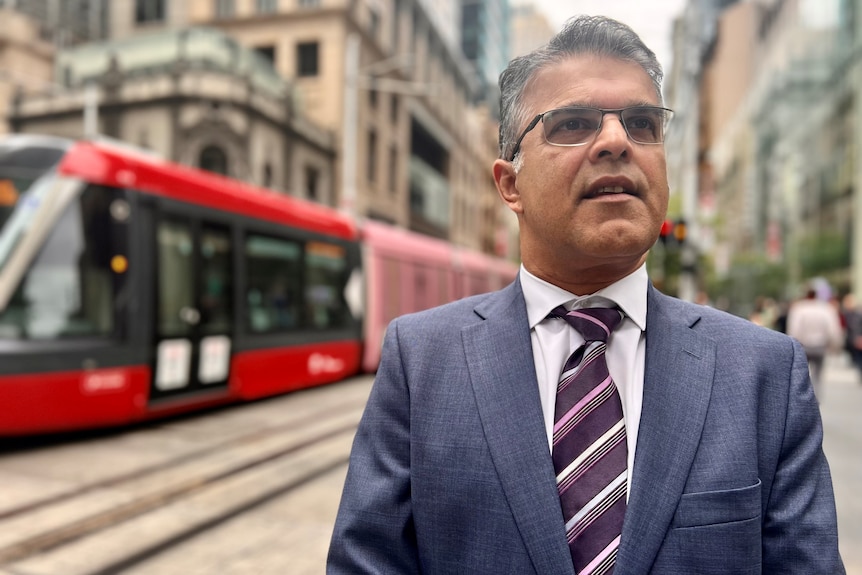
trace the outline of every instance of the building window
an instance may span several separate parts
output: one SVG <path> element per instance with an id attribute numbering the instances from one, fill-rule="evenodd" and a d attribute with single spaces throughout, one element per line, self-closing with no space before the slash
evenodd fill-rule
<path id="1" fill-rule="evenodd" d="M 378 11 L 374 7 L 369 7 L 369 32 L 372 38 L 377 40 L 380 32 L 381 17 Z"/>
<path id="2" fill-rule="evenodd" d="M 315 8 L 320 6 L 320 0 L 299 0 L 299 6 L 302 8 Z"/>
<path id="3" fill-rule="evenodd" d="M 226 153 L 219 147 L 211 145 L 203 148 L 199 157 L 199 167 L 204 170 L 223 175 L 228 175 L 228 163 Z"/>
<path id="4" fill-rule="evenodd" d="M 215 18 L 232 18 L 235 14 L 235 0 L 215 0 Z"/>
<path id="5" fill-rule="evenodd" d="M 394 197 L 397 196 L 398 186 L 398 150 L 396 146 L 392 144 L 389 154 L 389 189 L 390 195 Z"/>
<path id="6" fill-rule="evenodd" d="M 392 45 L 391 47 L 393 51 L 398 52 L 399 50 L 400 31 L 401 7 L 401 0 L 394 0 L 393 6 L 392 25 L 391 31 L 392 35 L 391 41 Z"/>
<path id="7" fill-rule="evenodd" d="M 269 188 L 273 187 L 273 169 L 270 163 L 267 162 L 263 168 L 263 177 L 262 182 L 264 187 Z"/>
<path id="8" fill-rule="evenodd" d="M 136 0 L 135 5 L 135 22 L 139 24 L 141 23 L 158 22 L 164 21 L 165 17 L 165 0 Z"/>
<path id="9" fill-rule="evenodd" d="M 369 182 L 374 182 L 376 179 L 376 162 L 377 134 L 373 129 L 368 131 L 367 152 L 367 178 Z"/>
<path id="10" fill-rule="evenodd" d="M 298 43 L 297 50 L 297 73 L 299 77 L 308 77 L 317 76 L 319 72 L 319 46 L 318 42 Z"/>
<path id="11" fill-rule="evenodd" d="M 255 51 L 259 54 L 263 56 L 270 64 L 275 65 L 276 49 L 275 45 L 270 45 L 266 46 L 261 46 L 255 47 Z"/>
<path id="12" fill-rule="evenodd" d="M 277 0 L 256 0 L 256 11 L 263 14 L 274 13 L 277 11 Z"/>
<path id="13" fill-rule="evenodd" d="M 319 201 L 318 183 L 320 174 L 319 170 L 313 167 L 307 166 L 305 169 L 305 180 L 306 198 L 313 201 Z"/>
<path id="14" fill-rule="evenodd" d="M 391 96 L 390 119 L 393 124 L 397 124 L 399 115 L 399 102 L 397 94 L 393 93 Z"/>

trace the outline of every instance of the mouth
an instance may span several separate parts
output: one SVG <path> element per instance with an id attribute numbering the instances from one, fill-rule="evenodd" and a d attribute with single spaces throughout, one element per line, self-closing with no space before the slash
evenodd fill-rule
<path id="1" fill-rule="evenodd" d="M 625 195 L 634 196 L 638 195 L 634 190 L 634 186 L 624 185 L 601 185 L 590 188 L 584 196 L 585 199 L 591 199 L 605 197 L 609 197 Z"/>

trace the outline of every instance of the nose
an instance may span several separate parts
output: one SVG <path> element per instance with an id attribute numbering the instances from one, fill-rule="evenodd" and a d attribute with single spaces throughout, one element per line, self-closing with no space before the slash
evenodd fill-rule
<path id="1" fill-rule="evenodd" d="M 631 145 L 630 139 L 618 113 L 604 113 L 599 131 L 591 147 L 591 155 L 596 159 L 605 157 L 620 158 L 628 156 Z"/>

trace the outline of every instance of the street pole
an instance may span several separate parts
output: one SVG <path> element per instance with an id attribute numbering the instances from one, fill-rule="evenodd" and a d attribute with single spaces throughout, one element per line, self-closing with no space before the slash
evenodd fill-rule
<path id="1" fill-rule="evenodd" d="M 854 98 L 854 131 L 855 145 L 855 173 L 853 179 L 852 193 L 851 260 L 851 276 L 850 289 L 857 301 L 862 301 L 862 61 L 860 61 L 859 51 L 862 47 L 860 36 L 862 32 L 862 18 L 857 18 L 855 22 L 853 55 L 852 64 L 853 68 L 850 76 L 853 82 Z M 862 9 L 862 0 L 855 0 L 857 15 Z"/>
<path id="2" fill-rule="evenodd" d="M 95 82 L 88 82 L 84 89 L 84 120 L 83 134 L 85 139 L 93 139 L 99 134 L 98 123 L 99 89 Z"/>
<path id="3" fill-rule="evenodd" d="M 359 119 L 358 114 L 358 105 L 360 49 L 360 39 L 358 33 L 352 32 L 346 37 L 344 62 L 345 68 L 345 84 L 342 129 L 342 190 L 338 208 L 352 216 L 356 214 L 357 185 L 357 139 Z"/>
<path id="4" fill-rule="evenodd" d="M 700 182 L 698 148 L 700 120 L 699 94 L 702 69 L 701 57 L 703 53 L 702 27 L 700 23 L 702 16 L 697 4 L 693 4 L 691 11 L 686 13 L 687 17 L 684 33 L 686 37 L 686 45 L 691 48 L 683 56 L 684 81 L 686 82 L 686 104 L 691 108 L 685 112 L 690 116 L 683 129 L 687 131 L 682 141 L 686 143 L 685 149 L 681 151 L 685 156 L 681 181 L 681 216 L 687 227 L 685 240 L 680 247 L 680 267 L 677 296 L 686 301 L 695 301 L 697 292 L 696 262 L 698 249 L 697 245 L 703 240 L 699 236 L 699 228 L 697 208 L 699 195 Z"/>

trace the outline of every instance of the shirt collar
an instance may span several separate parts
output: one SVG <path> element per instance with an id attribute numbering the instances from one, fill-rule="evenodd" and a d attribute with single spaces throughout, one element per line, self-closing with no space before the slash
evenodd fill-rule
<path id="1" fill-rule="evenodd" d="M 531 329 L 546 319 L 552 310 L 562 304 L 568 309 L 591 307 L 606 307 L 617 305 L 643 332 L 646 328 L 646 307 L 648 283 L 646 263 L 627 276 L 592 294 L 584 296 L 576 296 L 528 272 L 522 264 L 519 272 L 520 280 L 526 303 L 528 317 Z"/>

